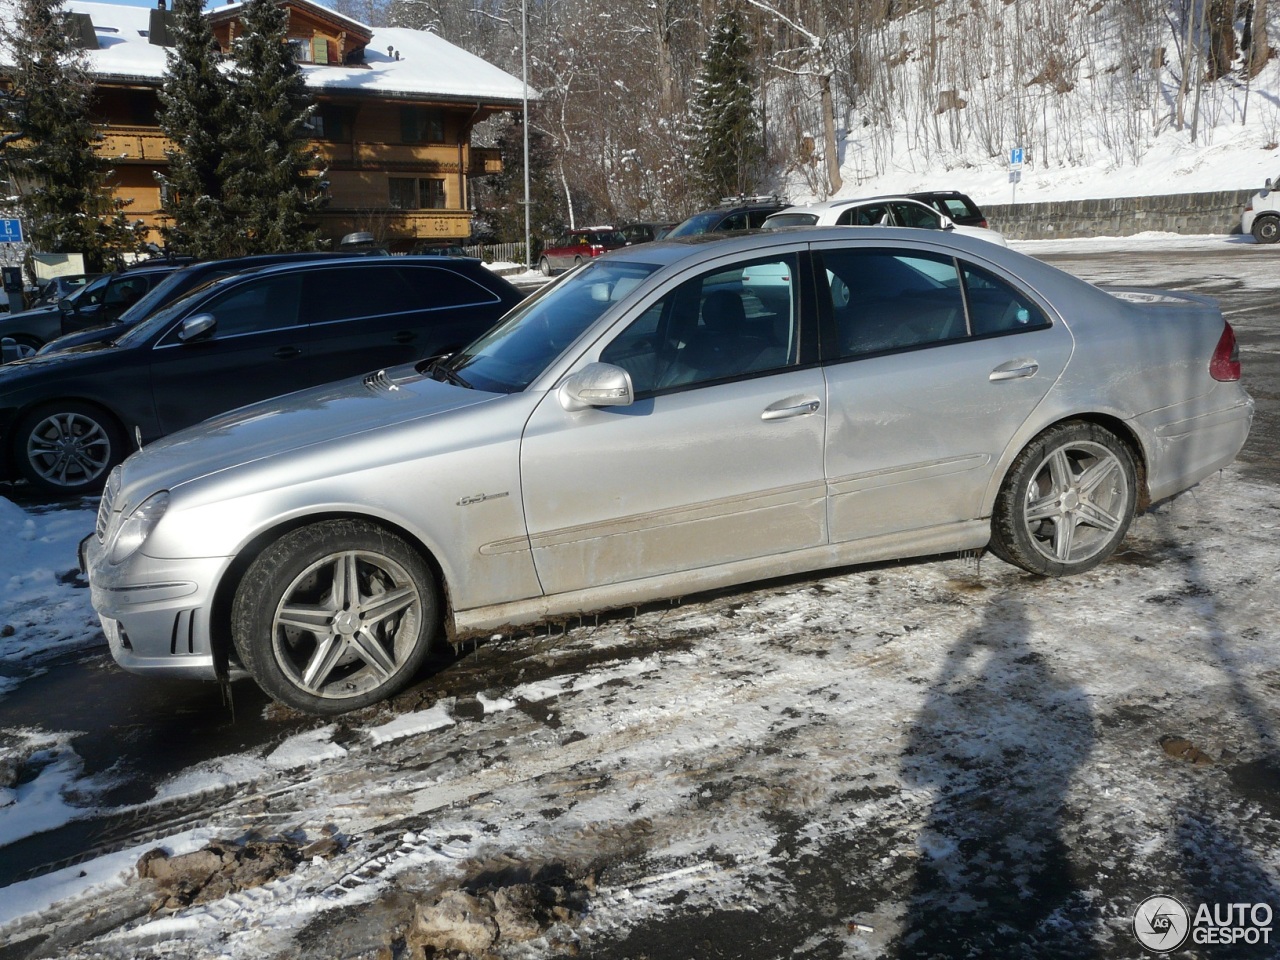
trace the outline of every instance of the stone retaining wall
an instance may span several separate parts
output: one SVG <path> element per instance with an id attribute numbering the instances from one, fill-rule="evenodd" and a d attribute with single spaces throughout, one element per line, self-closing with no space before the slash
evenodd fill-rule
<path id="1" fill-rule="evenodd" d="M 995 205 L 985 205 L 983 210 L 991 226 L 1010 239 L 1045 239 L 1106 236 L 1126 236 L 1149 231 L 1189 234 L 1230 234 L 1239 232 L 1240 212 L 1255 190 L 1244 190 L 1155 196 Z"/>

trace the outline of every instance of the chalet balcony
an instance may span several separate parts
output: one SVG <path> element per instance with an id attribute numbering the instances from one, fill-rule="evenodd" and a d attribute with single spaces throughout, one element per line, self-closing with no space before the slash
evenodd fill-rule
<path id="1" fill-rule="evenodd" d="M 457 144 L 410 145 L 361 142 L 344 142 L 316 141 L 314 145 L 326 165 L 334 170 L 375 169 L 453 173 L 458 172 L 459 152 Z M 476 176 L 500 172 L 502 167 L 499 151 L 492 148 L 477 148 L 464 145 L 462 151 L 466 176 Z"/>
<path id="2" fill-rule="evenodd" d="M 408 145 L 361 142 L 347 143 L 315 141 L 314 145 L 326 166 L 332 169 L 434 170 L 444 173 L 457 173 L 459 153 L 457 144 Z M 96 150 L 100 156 L 117 163 L 165 163 L 170 142 L 157 127 L 112 126 L 102 130 L 103 139 L 97 144 Z M 478 148 L 464 145 L 462 152 L 467 177 L 499 173 L 502 167 L 499 151 L 493 148 Z"/>
<path id="3" fill-rule="evenodd" d="M 141 127 L 113 126 L 102 131 L 103 138 L 96 146 L 96 152 L 101 156 L 113 162 L 167 163 L 165 150 L 171 147 L 171 143 L 156 127 Z"/>

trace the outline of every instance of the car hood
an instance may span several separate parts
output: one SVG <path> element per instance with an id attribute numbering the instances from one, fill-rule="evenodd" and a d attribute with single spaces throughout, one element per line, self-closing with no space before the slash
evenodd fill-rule
<path id="1" fill-rule="evenodd" d="M 46 305 L 14 313 L 6 313 L 0 314 L 0 325 L 8 326 L 7 321 L 15 320 L 20 321 L 25 319 L 59 313 L 59 308 L 55 303 Z"/>
<path id="2" fill-rule="evenodd" d="M 174 488 L 229 469 L 269 459 L 285 457 L 303 450 L 493 400 L 502 396 L 438 382 L 408 365 L 289 394 L 233 410 L 155 441 L 125 461 L 122 486 L 126 502 L 133 503 L 157 490 Z"/>

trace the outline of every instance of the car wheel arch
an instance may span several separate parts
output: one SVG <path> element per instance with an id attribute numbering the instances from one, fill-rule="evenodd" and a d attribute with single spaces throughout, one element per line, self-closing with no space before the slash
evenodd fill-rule
<path id="1" fill-rule="evenodd" d="M 1151 501 L 1148 479 L 1148 451 L 1130 425 L 1123 418 L 1103 412 L 1092 411 L 1068 414 L 1040 424 L 1036 427 L 1021 429 L 1002 454 L 989 482 L 983 500 L 982 517 L 989 517 L 993 513 L 995 501 L 1015 461 L 1021 452 L 1047 431 L 1069 423 L 1089 423 L 1106 429 L 1126 444 L 1133 459 L 1136 471 L 1136 495 L 1135 512 L 1140 513 L 1150 507 Z"/>
<path id="2" fill-rule="evenodd" d="M 217 679 L 224 680 L 229 677 L 234 650 L 231 632 L 232 606 L 243 577 L 256 558 L 273 543 L 296 530 L 317 524 L 333 521 L 358 521 L 379 526 L 407 542 L 421 558 L 434 578 L 441 597 L 442 636 L 451 643 L 454 635 L 450 586 L 436 552 L 411 529 L 389 518 L 377 514 L 356 510 L 332 510 L 292 517 L 256 532 L 235 551 L 234 558 L 223 572 L 213 591 L 209 634 Z"/>

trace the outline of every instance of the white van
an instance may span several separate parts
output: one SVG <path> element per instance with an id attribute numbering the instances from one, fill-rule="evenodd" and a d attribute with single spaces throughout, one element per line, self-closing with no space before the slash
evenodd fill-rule
<path id="1" fill-rule="evenodd" d="M 1246 234 L 1251 233 L 1258 243 L 1274 243 L 1280 239 L 1280 190 L 1273 189 L 1273 181 L 1268 178 L 1262 191 L 1255 194 L 1246 204 L 1241 216 L 1241 231 Z"/>

